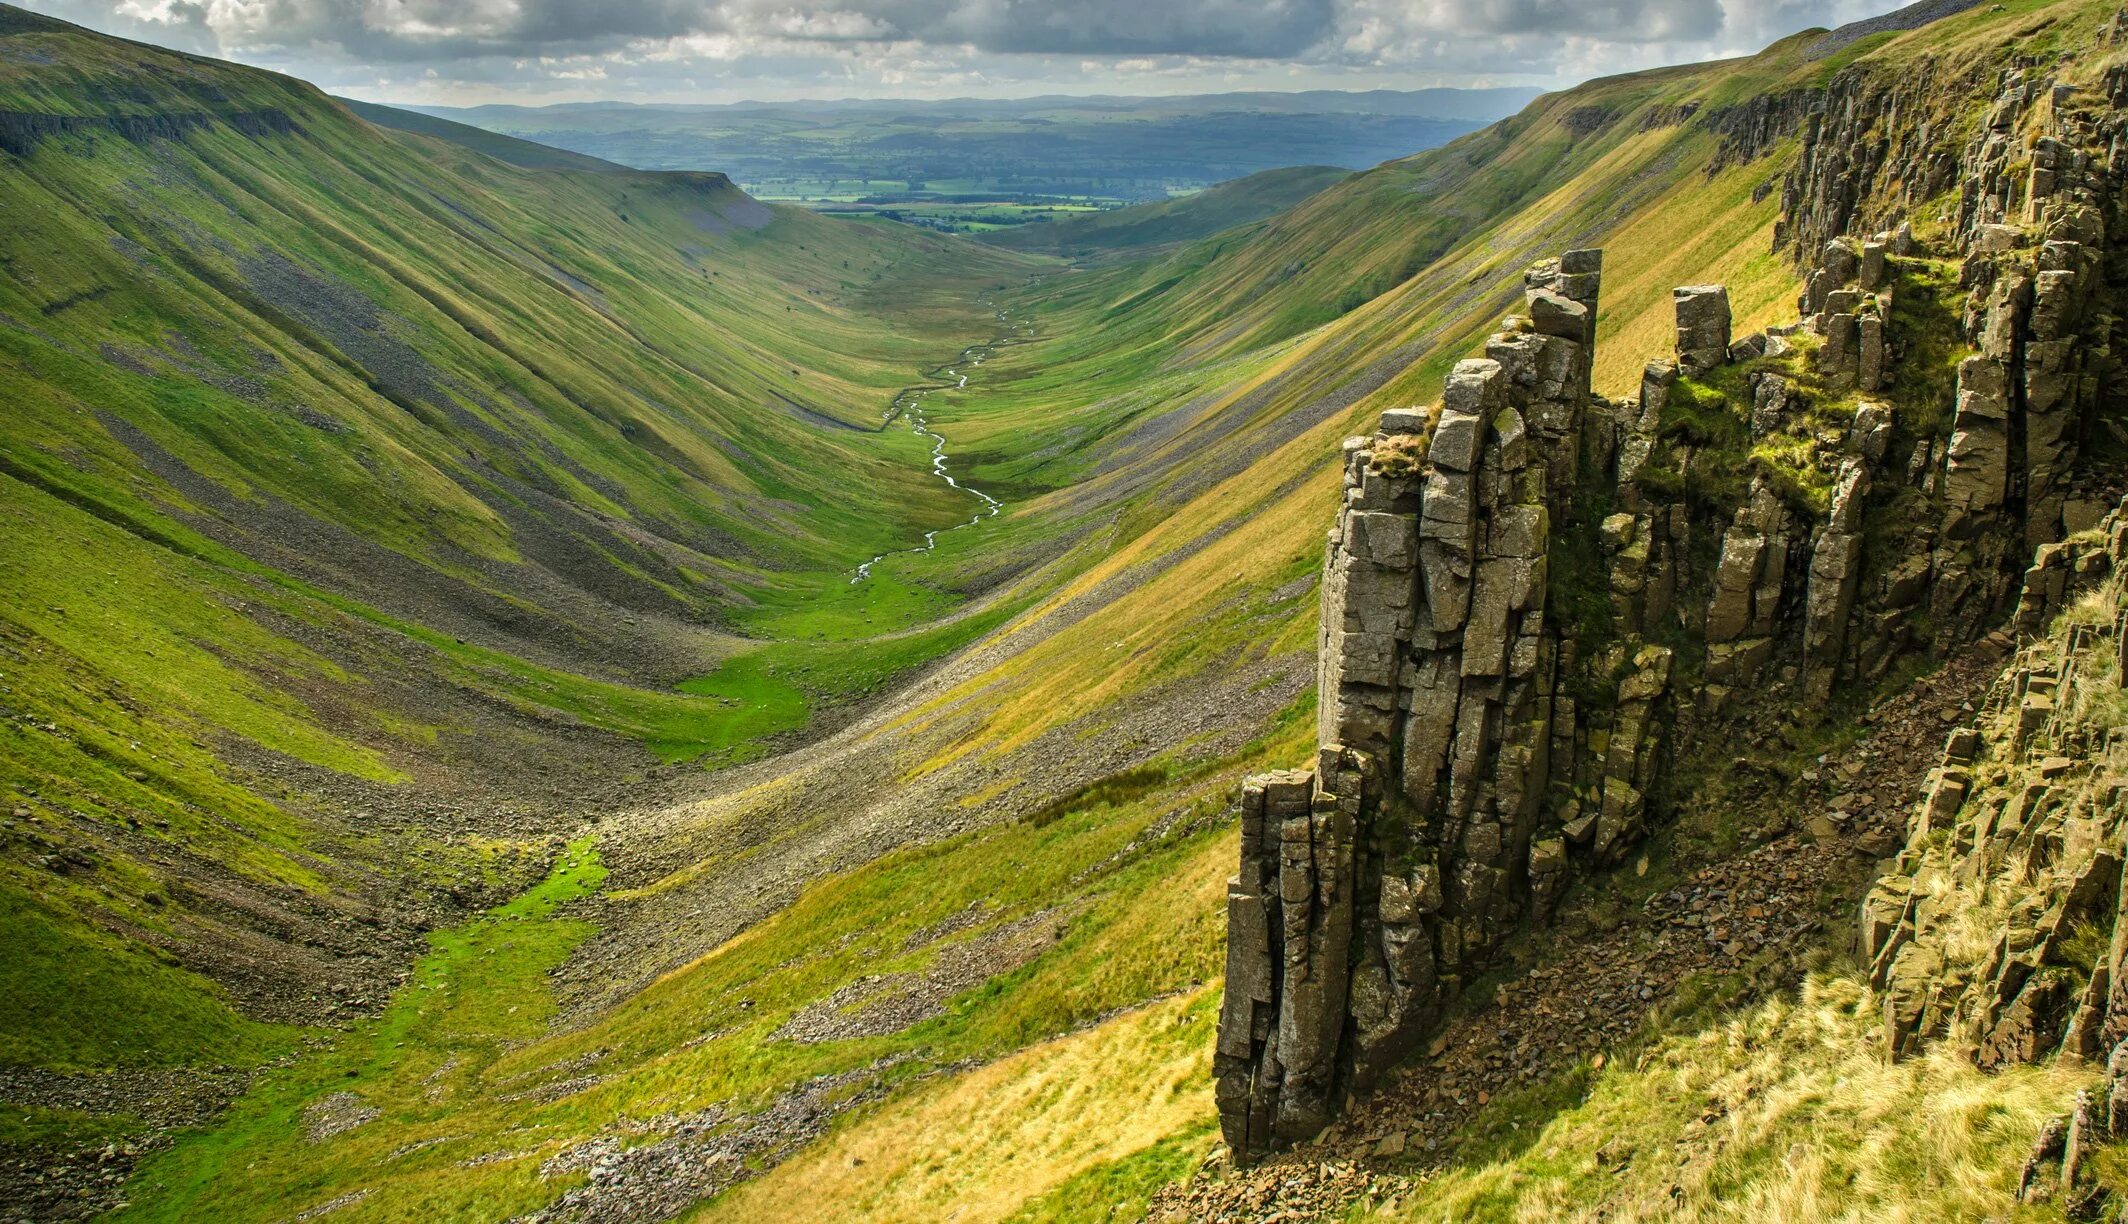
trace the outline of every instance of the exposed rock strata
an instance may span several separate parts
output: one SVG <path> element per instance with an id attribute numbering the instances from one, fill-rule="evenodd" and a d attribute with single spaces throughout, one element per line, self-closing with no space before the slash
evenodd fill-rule
<path id="1" fill-rule="evenodd" d="M 1347 1087 L 1371 1082 L 1434 1024 L 1462 981 L 1526 914 L 1546 915 L 1575 860 L 1608 861 L 1639 835 L 1672 652 L 1628 637 L 1589 659 L 1548 620 L 1551 558 L 1584 486 L 1607 483 L 1621 420 L 1641 429 L 1639 409 L 1617 412 L 1589 391 L 1601 252 L 1576 250 L 1527 272 L 1525 311 L 1449 375 L 1438 412 L 1389 411 L 1376 436 L 1347 441 L 1345 505 L 1330 539 L 1323 584 L 1318 769 L 1252 779 L 1243 796 L 1243 870 L 1230 885 L 1230 970 L 1219 1048 L 1221 1109 L 1235 1150 L 1260 1151 L 1319 1131 Z M 1650 542 L 1669 539 L 1672 515 L 1665 509 L 1605 524 L 1624 583 L 1618 598 L 1648 612 Z M 1727 298 L 1717 287 L 1680 297 L 1681 344 L 1711 365 L 1727 359 Z M 1604 677 L 1603 700 L 1580 707 L 1568 684 Z M 1604 472 L 1586 482 L 1582 455 L 1594 442 Z"/>
<path id="2" fill-rule="evenodd" d="M 2018 1194 L 2024 1200 L 2056 1199 L 2075 1218 L 2088 1218 L 2101 1197 L 2085 1164 L 2096 1144 L 2128 1136 L 2128 895 L 2122 873 L 2128 858 L 2128 734 L 2117 713 L 2128 647 L 2128 607 L 2123 604 L 2123 574 L 2128 571 L 2128 502 L 2091 531 L 2041 547 L 2025 577 L 2014 625 L 2025 634 L 2052 626 L 2015 656 L 1969 724 L 1952 728 L 1910 814 L 1908 842 L 1861 907 L 1861 948 L 1883 1000 L 1885 1053 L 1894 1059 L 1912 1056 L 1927 1042 L 1947 1043 L 1987 1071 L 2055 1056 L 2107 1068 L 2099 1094 L 2079 1092 L 2067 1114 L 2045 1124 L 2027 1161 Z"/>
<path id="3" fill-rule="evenodd" d="M 1899 659 L 1935 657 L 2011 618 L 2029 632 L 2057 612 L 2099 553 L 2055 543 L 2097 520 L 2103 481 L 2079 465 L 2095 426 L 2128 410 L 2112 356 L 2123 294 L 2106 265 L 2122 192 L 2112 166 L 2128 72 L 2108 74 L 2104 99 L 2011 68 L 2001 72 L 1977 135 L 1947 147 L 1960 92 L 1924 78 L 1887 80 L 1850 73 L 1745 118 L 1714 116 L 1741 144 L 1801 131 L 1778 238 L 1801 266 L 1800 322 L 1737 339 L 1721 286 L 1679 288 L 1674 359 L 1649 363 L 1638 396 L 1613 402 L 1589 392 L 1601 254 L 1577 251 L 1529 270 L 1523 310 L 1448 376 L 1438 407 L 1385 412 L 1378 433 L 1345 443 L 1345 496 L 1324 561 L 1318 768 L 1251 781 L 1245 800 L 1241 871 L 1230 891 L 1229 994 L 1218 1047 L 1219 1100 L 1229 1144 L 1243 1159 L 1309 1136 L 1437 1027 L 1447 1005 L 1517 929 L 1545 922 L 1574 878 L 1619 861 L 1661 816 L 1665 767 L 1676 754 L 1718 751 L 1724 728 L 1756 709 L 1824 707 L 1890 675 Z M 2094 1016 L 2090 983 L 2036 988 L 2012 975 L 1976 1046 L 1990 1066 L 2052 1049 L 2071 1014 Z M 1948 761 L 1922 805 L 1939 822 L 1959 811 L 1973 783 Z M 1896 1034 L 1922 1034 L 1940 1019 L 1908 991 L 1893 1010 Z M 1957 369 L 1948 400 L 1902 368 L 1916 359 Z M 1876 900 L 1871 938 L 1880 954 L 1901 926 L 1892 900 Z M 2109 898 L 2126 846 L 2103 858 L 2097 890 Z M 1908 939 L 1914 958 L 1907 980 L 1930 977 L 1929 949 Z M 1948 215 L 1908 215 L 1950 192 Z M 2026 964 L 2034 949 L 2019 943 L 2001 961 Z"/>

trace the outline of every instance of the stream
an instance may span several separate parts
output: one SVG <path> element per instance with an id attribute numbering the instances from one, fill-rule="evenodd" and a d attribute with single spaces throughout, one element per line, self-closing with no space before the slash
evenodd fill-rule
<path id="1" fill-rule="evenodd" d="M 1013 342 L 1012 329 L 1031 332 L 1033 326 L 1024 320 L 1015 324 L 1007 310 L 1000 308 L 994 313 L 1005 330 L 993 340 L 964 348 L 953 364 L 937 369 L 938 376 L 956 381 L 907 388 L 898 394 L 883 418 L 883 424 L 891 424 L 898 416 L 909 420 L 913 432 L 931 441 L 932 472 L 953 489 L 972 494 L 981 503 L 970 519 L 946 528 L 925 531 L 921 545 L 886 551 L 859 565 L 850 581 L 854 585 L 870 577 L 874 566 L 891 556 L 934 551 L 939 536 L 977 524 L 1002 512 L 1004 503 L 980 489 L 960 482 L 947 471 L 947 438 L 930 427 L 922 409 L 922 400 L 934 391 L 965 388 L 969 376 L 961 367 L 972 370 L 1004 345 Z"/>

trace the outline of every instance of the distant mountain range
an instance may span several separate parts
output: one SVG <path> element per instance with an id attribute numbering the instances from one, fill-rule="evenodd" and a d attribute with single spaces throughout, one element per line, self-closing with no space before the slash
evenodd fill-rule
<path id="1" fill-rule="evenodd" d="M 1049 96 L 1019 99 L 877 100 L 749 102 L 715 105 L 648 105 L 608 102 L 539 106 L 413 107 L 423 113 L 642 169 L 716 169 L 762 196 L 799 199 L 950 196 L 1038 196 L 1112 200 L 1157 199 L 1270 169 L 1309 164 L 1359 169 L 1439 145 L 1525 107 L 1540 91 L 1508 88 L 1473 90 L 1251 92 L 1173 97 Z"/>

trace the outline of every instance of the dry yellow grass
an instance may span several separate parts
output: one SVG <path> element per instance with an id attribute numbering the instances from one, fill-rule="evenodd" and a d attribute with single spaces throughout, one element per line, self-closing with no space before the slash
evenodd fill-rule
<path id="1" fill-rule="evenodd" d="M 1121 1016 L 1093 1029 L 1045 1043 L 961 1076 L 929 1084 L 815 1145 L 803 1155 L 722 1197 L 691 1218 L 698 1221 L 772 1222 L 818 1220 L 824 1203 L 834 1203 L 834 1219 L 852 1224 L 962 1224 L 1001 1219 L 1081 1171 L 1128 1156 L 1164 1137 L 1198 1124 L 1212 1113 L 1209 1068 L 1218 987 L 1211 985 Z"/>
<path id="2" fill-rule="evenodd" d="M 1946 1047 L 1893 1066 L 1881 1058 L 1876 997 L 1852 977 L 1808 981 L 1799 994 L 1766 1003 L 1701 1033 L 1665 1039 L 1634 1067 L 1616 1067 L 1594 1082 L 1584 1102 L 1543 1122 L 1525 1149 L 1494 1161 L 1449 1172 L 1410 1200 L 1366 1218 L 1420 1221 L 1718 1221 L 1900 1224 L 2013 1216 L 2017 1171 L 2037 1129 L 2096 1076 L 2088 1069 L 2046 1065 L 1987 1075 Z M 1608 1146 L 1612 1159 L 1600 1164 L 1595 1154 Z"/>

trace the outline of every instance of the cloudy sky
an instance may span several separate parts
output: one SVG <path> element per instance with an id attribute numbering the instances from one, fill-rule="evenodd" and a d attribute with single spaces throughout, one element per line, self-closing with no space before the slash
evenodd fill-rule
<path id="1" fill-rule="evenodd" d="M 1394 88 L 1480 84 L 1565 85 L 1594 75 L 1747 52 L 1801 28 L 1832 25 L 1896 8 L 1902 0 L 823 0 L 799 5 L 788 0 L 11 0 L 30 8 L 118 34 L 291 72 L 338 92 L 378 101 L 453 104 L 592 100 L 691 101 L 876 96 L 1009 96 L 1042 93 L 1187 93 L 1235 89 Z"/>

